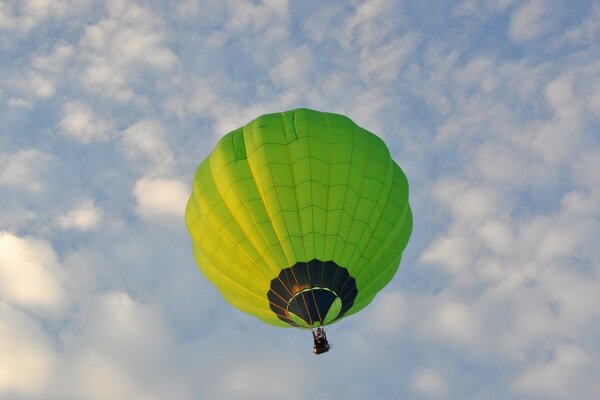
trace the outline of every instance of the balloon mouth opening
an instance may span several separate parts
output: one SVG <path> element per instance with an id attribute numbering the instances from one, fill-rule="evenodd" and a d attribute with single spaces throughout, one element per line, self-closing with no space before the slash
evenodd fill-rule
<path id="1" fill-rule="evenodd" d="M 313 287 L 301 290 L 294 294 L 292 298 L 288 301 L 287 308 L 288 314 L 290 318 L 300 325 L 308 327 L 325 325 L 338 316 L 340 310 L 340 306 L 332 307 L 338 303 L 342 303 L 338 295 L 332 290 L 328 288 Z"/>
<path id="2" fill-rule="evenodd" d="M 267 294 L 271 309 L 281 320 L 293 326 L 308 328 L 329 324 L 339 320 L 352 306 L 358 292 L 355 281 L 346 268 L 338 266 L 335 262 L 315 259 L 307 262 L 299 262 L 291 267 L 283 269 L 278 276 L 271 281 L 271 287 Z"/>

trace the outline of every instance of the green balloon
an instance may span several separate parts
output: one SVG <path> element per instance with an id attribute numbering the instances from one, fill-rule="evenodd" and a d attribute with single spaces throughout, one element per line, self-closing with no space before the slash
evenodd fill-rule
<path id="1" fill-rule="evenodd" d="M 392 278 L 397 270 L 412 229 L 412 215 L 408 200 L 408 182 L 404 173 L 392 159 L 384 141 L 344 116 L 306 109 L 264 115 L 225 135 L 198 168 L 193 181 L 193 191 L 187 205 L 185 221 L 192 240 L 194 256 L 200 269 L 229 303 L 269 324 L 309 328 L 333 323 L 364 308 Z"/>

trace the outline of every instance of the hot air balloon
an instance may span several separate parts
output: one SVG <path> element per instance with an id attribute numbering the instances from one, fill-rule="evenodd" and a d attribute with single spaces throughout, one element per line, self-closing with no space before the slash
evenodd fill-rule
<path id="1" fill-rule="evenodd" d="M 296 109 L 284 112 L 263 115 L 224 136 L 197 169 L 185 215 L 186 225 L 192 240 L 193 253 L 199 268 L 229 303 L 271 325 L 312 329 L 315 340 L 314 352 L 319 354 L 330 349 L 323 328 L 366 307 L 395 274 L 412 231 L 412 215 L 408 200 L 408 181 L 402 170 L 392 159 L 385 143 L 378 137 L 342 115 L 306 109 Z"/>

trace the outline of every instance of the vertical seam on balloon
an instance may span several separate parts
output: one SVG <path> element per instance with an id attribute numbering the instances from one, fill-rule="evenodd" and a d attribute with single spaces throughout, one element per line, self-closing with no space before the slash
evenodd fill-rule
<path id="1" fill-rule="evenodd" d="M 327 194 L 325 216 L 324 242 L 323 244 L 324 254 L 325 252 L 325 246 L 327 242 L 327 230 L 329 211 L 329 196 L 331 185 L 331 154 L 332 142 L 331 127 L 329 122 L 328 113 L 323 113 L 326 122 L 327 128 L 328 139 L 327 152 L 327 171 Z M 321 278 L 322 283 L 324 276 L 324 270 L 325 256 L 322 261 Z"/>
<path id="2" fill-rule="evenodd" d="M 337 230 L 336 239 L 333 249 L 333 255 L 335 256 L 338 245 L 341 238 L 344 248 L 347 244 L 347 241 L 340 236 L 339 232 L 342 224 L 344 212 L 347 212 L 345 207 L 347 195 L 350 188 L 350 180 L 354 155 L 354 141 L 353 137 L 349 142 L 351 146 L 350 157 L 350 162 L 341 162 L 349 166 L 346 184 L 344 190 L 344 201 L 343 203 Z M 332 282 L 335 282 L 337 275 L 337 270 L 336 270 L 333 277 Z M 351 121 L 350 127 L 353 129 L 355 124 Z M 341 259 L 339 260 L 334 260 L 341 265 Z M 348 213 L 351 219 L 353 217 Z"/>
<path id="3" fill-rule="evenodd" d="M 369 265 L 373 265 L 378 263 L 384 258 L 388 251 L 390 243 L 394 243 L 397 239 L 402 233 L 402 229 L 406 221 L 410 208 L 408 201 L 401 215 L 401 219 L 397 220 L 392 231 L 392 235 L 388 236 L 391 238 L 387 243 L 389 244 L 387 246 L 385 242 L 382 242 L 380 249 L 382 249 L 376 253 L 376 258 L 374 257 Z M 384 273 L 386 269 L 384 268 L 373 278 L 372 283 L 376 281 Z M 365 267 L 357 274 L 353 277 L 357 279 L 366 271 L 369 269 Z M 364 290 L 371 285 L 368 284 L 360 290 Z"/>
<path id="4" fill-rule="evenodd" d="M 302 225 L 302 221 L 300 217 L 300 211 L 297 194 L 297 189 L 295 173 L 291 153 L 289 147 L 290 142 L 288 142 L 286 146 L 286 150 L 287 154 L 288 162 L 292 178 L 292 184 L 293 188 L 294 198 L 296 209 L 296 216 L 301 235 L 303 234 L 304 230 Z M 300 145 L 300 140 L 298 137 L 296 125 L 296 117 L 295 112 L 292 112 L 293 127 L 296 132 L 294 132 L 294 136 L 296 137 L 295 141 Z M 303 240 L 297 240 L 301 244 L 304 255 L 304 261 L 308 261 L 306 251 Z M 281 114 L 285 133 L 287 138 L 288 132 L 285 123 L 285 116 L 283 112 Z M 301 260 L 295 260 L 296 262 Z"/>
<path id="5" fill-rule="evenodd" d="M 216 192 L 227 209 L 232 216 L 233 216 L 232 210 L 230 209 L 228 204 L 225 201 L 216 184 L 213 173 L 212 169 L 212 165 L 209 161 L 210 174 L 212 179 L 215 184 Z M 271 246 L 269 246 L 267 241 L 260 230 L 257 230 L 262 238 L 266 245 L 266 249 L 272 253 Z M 247 238 L 250 236 L 248 231 L 246 230 L 233 218 L 237 225 Z M 252 213 L 248 210 L 246 202 L 240 197 L 241 203 L 246 210 L 252 219 Z M 265 260 L 265 264 L 270 268 L 272 273 L 277 277 L 278 273 L 272 269 L 270 264 Z M 266 213 L 268 216 L 268 211 L 267 211 L 261 196 L 260 192 L 257 187 L 257 193 L 258 193 Z M 257 252 L 264 260 L 264 255 L 255 247 L 251 240 L 248 241 L 254 246 Z M 262 270 L 257 268 L 270 283 L 271 277 L 266 276 Z M 249 170 L 256 185 L 256 179 L 251 168 L 249 167 Z M 241 162 L 245 162 L 249 165 L 248 159 L 244 160 L 239 161 Z M 276 259 L 275 254 L 272 254 L 275 261 Z M 253 218 L 253 221 L 256 225 L 256 222 Z M 292 295 L 291 291 L 289 295 Z M 275 231 L 275 235 L 277 235 Z"/>
<path id="6" fill-rule="evenodd" d="M 198 206 L 199 215 L 201 213 L 206 221 L 206 225 L 207 232 L 212 233 L 219 248 L 223 249 L 229 256 L 233 260 L 237 259 L 234 253 L 229 248 L 225 246 L 223 241 L 221 238 L 221 232 L 225 225 L 218 227 L 213 224 L 208 222 L 208 210 L 204 206 L 197 190 L 193 190 L 192 193 Z M 217 187 L 214 184 L 214 178 L 211 171 L 209 174 L 213 183 L 212 187 L 215 193 L 220 197 L 222 202 L 222 197 L 218 191 Z M 212 260 L 211 263 L 215 264 L 214 257 L 207 253 L 202 256 Z M 223 271 L 217 268 L 213 267 L 221 275 L 228 277 Z M 263 275 L 268 282 L 271 278 L 265 275 L 261 269 L 257 270 Z M 238 285 L 243 286 L 239 281 L 235 280 Z M 228 207 L 229 215 L 231 212 Z M 235 221 L 232 215 L 232 221 Z M 208 169 L 210 170 L 210 163 Z M 250 257 L 247 258 L 251 261 Z M 240 226 L 240 230 L 243 231 Z M 259 254 L 258 250 L 256 254 Z"/>
<path id="7" fill-rule="evenodd" d="M 238 281 L 234 279 L 230 276 L 225 274 L 220 270 L 213 265 L 216 264 L 211 255 L 205 254 L 200 255 L 207 260 L 206 265 L 216 271 L 217 271 L 220 277 L 241 288 L 246 292 L 267 303 L 271 303 L 267 299 L 247 288 Z M 259 307 L 253 304 L 243 300 L 243 298 L 237 297 L 241 301 L 255 309 L 264 311 L 269 312 L 271 309 Z M 226 289 L 218 286 L 215 287 L 220 291 L 224 291 L 234 295 L 233 293 Z M 218 247 L 222 247 L 220 243 Z"/>
<path id="8" fill-rule="evenodd" d="M 398 223 L 394 225 L 393 235 L 391 235 L 392 239 L 386 242 L 383 242 L 381 246 L 382 250 L 378 252 L 376 260 L 378 262 L 384 258 L 391 246 L 393 244 L 400 238 L 402 234 L 408 218 L 411 214 L 410 208 L 408 201 L 401 215 L 401 219 L 397 220 Z M 375 278 L 380 278 L 386 270 L 384 268 Z M 401 259 L 402 254 L 402 251 L 398 253 Z M 375 279 L 371 282 L 373 283 L 378 279 Z M 366 286 L 370 286 L 368 283 Z"/>
<path id="9" fill-rule="evenodd" d="M 284 246 L 284 241 L 276 229 L 274 216 L 275 218 L 280 214 L 286 228 L 287 224 L 285 220 L 285 216 L 282 210 L 279 194 L 277 188 L 281 185 L 276 185 L 273 178 L 273 186 L 263 192 L 259 189 L 258 184 L 259 181 L 263 181 L 262 176 L 264 173 L 264 169 L 267 168 L 271 171 L 272 163 L 269 162 L 268 157 L 267 150 L 263 149 L 263 152 L 267 163 L 261 167 L 260 170 L 253 170 L 253 164 L 249 163 L 249 168 L 255 182 L 257 182 L 257 191 L 259 198 L 268 217 L 268 221 L 277 240 L 280 249 L 285 260 L 288 265 L 290 257 Z M 267 206 L 267 202 L 264 196 L 271 191 L 274 191 L 274 196 L 276 197 L 279 211 L 280 212 L 273 215 Z M 260 126 L 255 129 L 252 129 L 252 134 L 257 136 L 262 131 Z M 259 147 L 263 147 L 267 144 L 274 144 L 270 142 L 266 143 L 263 142 L 260 146 L 256 147 L 256 151 Z M 278 265 L 279 270 L 280 270 L 288 266 L 286 265 Z M 283 122 L 282 124 L 285 130 L 285 125 Z M 256 179 L 259 174 L 260 179 Z M 268 247 L 271 249 L 272 245 Z"/>
<path id="10" fill-rule="evenodd" d="M 358 192 L 358 200 L 355 208 L 353 213 L 354 217 L 351 222 L 348 235 L 349 237 L 352 232 L 352 229 L 356 220 L 356 212 L 358 208 L 359 202 L 360 204 L 361 195 L 364 189 L 365 174 L 367 166 L 368 160 L 369 143 L 367 137 L 366 141 L 365 152 L 364 151 L 365 157 L 365 164 L 361 176 L 360 190 Z M 354 129 L 359 129 L 363 135 L 362 128 L 355 126 L 353 128 L 353 136 L 354 134 Z M 345 265 L 349 273 L 349 277 L 351 276 L 350 271 L 350 265 Z M 354 244 L 353 242 L 354 247 L 358 247 L 358 243 Z M 344 284 L 345 285 L 349 278 L 347 278 Z M 344 202 L 344 209 L 346 208 Z M 349 244 L 346 242 L 346 246 Z"/>
<path id="11" fill-rule="evenodd" d="M 208 210 L 205 208 L 197 190 L 193 189 L 192 194 L 196 201 L 198 212 L 198 216 L 201 213 L 206 215 L 206 218 L 208 230 L 220 236 L 224 225 L 218 226 L 219 230 L 209 228 L 213 228 L 212 224 L 208 223 Z M 219 246 L 224 248 L 231 258 L 235 258 L 235 257 L 231 250 L 224 246 L 223 245 L 221 240 L 216 241 L 219 245 Z M 216 187 L 213 183 L 212 187 L 217 194 L 221 197 Z M 214 184 L 214 180 L 211 172 L 210 176 Z M 210 169 L 210 163 L 209 166 Z"/>
<path id="12" fill-rule="evenodd" d="M 258 187 L 258 180 L 249 158 L 248 156 L 245 161 L 248 165 L 248 169 L 252 177 L 252 182 L 254 183 L 258 197 L 266 215 L 267 215 L 270 228 L 280 244 L 281 242 L 273 224 L 272 217 L 266 205 L 263 195 Z M 265 243 L 266 245 L 266 252 L 270 252 L 275 262 L 277 262 L 277 257 L 274 252 L 271 245 L 269 243 L 261 230 L 257 228 L 257 231 Z M 254 126 L 248 127 L 251 123 L 244 127 L 244 130 L 249 129 L 252 136 L 254 133 Z M 271 266 L 271 272 L 277 277 L 280 272 L 273 268 L 275 266 Z M 242 202 L 247 211 L 249 211 L 246 205 L 246 202 Z M 277 265 L 279 269 L 283 268 L 286 266 Z M 247 213 L 252 217 L 253 217 L 253 213 L 249 212 Z M 285 253 L 282 248 L 281 250 L 284 256 L 285 258 Z M 249 232 L 245 232 L 249 238 L 250 237 Z M 257 225 L 255 220 L 252 221 Z M 262 257 L 264 254 L 259 253 Z"/>
<path id="13" fill-rule="evenodd" d="M 278 234 L 273 224 L 273 220 L 268 208 L 266 205 L 262 192 L 258 188 L 257 184 L 257 191 L 260 200 L 269 218 L 268 219 L 275 235 L 280 244 L 282 243 L 281 239 Z M 256 176 L 251 166 L 252 164 L 249 162 L 250 171 L 256 183 Z M 276 194 L 277 199 L 280 211 L 281 209 L 281 203 L 278 195 Z M 285 286 L 279 277 L 279 274 L 276 274 L 276 278 L 280 280 L 283 286 Z M 286 288 L 292 297 L 293 295 L 290 290 Z M 287 146 L 285 147 L 288 151 L 288 158 L 289 156 L 289 150 Z M 280 266 L 281 270 L 287 266 Z M 285 121 L 283 121 L 284 130 L 285 128 Z M 306 304 L 307 311 L 308 313 L 308 307 Z M 272 246 L 268 246 L 269 250 Z M 294 277 L 298 283 L 297 279 Z M 283 119 L 283 112 L 282 117 Z M 285 217 L 284 220 L 285 223 Z M 248 160 L 249 161 L 249 157 Z"/>
<path id="14" fill-rule="evenodd" d="M 316 257 L 316 234 L 315 213 L 314 209 L 315 201 L 314 191 L 316 187 L 313 174 L 313 160 L 311 156 L 311 149 L 313 141 L 311 135 L 311 127 L 307 125 L 308 141 L 309 176 L 310 188 L 309 192 L 310 194 L 310 199 L 309 203 L 310 205 L 309 209 L 311 214 L 312 220 L 312 232 L 308 235 L 312 234 L 313 250 L 312 254 Z M 308 269 L 308 263 L 307 266 Z"/>
<path id="15" fill-rule="evenodd" d="M 285 147 L 288 159 L 288 164 L 292 178 L 292 185 L 294 189 L 294 199 L 296 203 L 296 215 L 298 219 L 298 224 L 300 228 L 300 233 L 303 233 L 302 222 L 300 218 L 300 210 L 298 204 L 298 196 L 296 196 L 296 179 L 294 175 L 294 170 L 292 166 L 292 158 L 288 142 Z M 281 112 L 281 123 L 287 141 L 288 134 L 285 122 L 285 113 Z M 310 313 L 308 310 L 308 303 L 306 303 L 306 299 L 302 296 L 306 310 L 306 314 L 310 317 Z M 300 282 L 292 269 L 291 272 L 297 285 L 300 286 Z M 296 119 L 295 111 L 292 111 L 292 118 L 294 122 L 294 129 L 296 129 L 295 123 Z M 306 249 L 303 242 L 302 245 L 302 249 L 304 252 L 304 260 L 306 261 Z M 282 210 L 281 203 L 278 195 L 277 200 L 279 204 L 279 209 Z M 291 237 L 290 238 L 290 244 L 293 251 L 294 248 Z M 283 221 L 287 228 L 287 222 L 284 214 Z M 293 297 L 295 293 L 293 293 L 289 290 L 291 296 Z M 291 264 L 295 261 L 298 262 L 298 260 L 293 260 Z M 297 258 L 296 254 L 293 255 Z M 277 232 L 275 232 L 276 236 Z"/>
<path id="16" fill-rule="evenodd" d="M 300 210 L 298 202 L 296 180 L 293 167 L 292 158 L 288 143 L 286 150 L 288 158 L 288 163 L 292 177 L 292 182 L 294 189 L 294 196 L 296 207 L 296 215 L 298 220 L 298 224 L 300 228 L 300 233 L 303 235 L 304 231 L 302 224 L 302 220 L 300 217 Z M 302 245 L 302 249 L 304 253 L 304 262 L 308 262 L 307 258 L 306 249 L 304 243 L 303 237 L 302 235 L 302 240 L 298 240 Z M 296 112 L 292 110 L 292 117 L 294 130 L 296 130 Z M 310 319 L 310 314 L 306 300 L 304 296 L 302 297 L 307 314 Z M 287 138 L 287 129 L 285 123 L 285 114 L 281 113 L 282 120 L 285 132 Z M 301 286 L 292 268 L 291 270 L 292 274 L 298 286 Z M 295 135 L 299 144 L 300 144 L 298 136 L 296 131 Z M 299 260 L 294 260 L 297 262 Z"/>
<path id="17" fill-rule="evenodd" d="M 393 180 L 394 176 L 393 160 L 391 159 L 391 155 L 389 155 L 389 162 L 391 166 L 390 171 L 392 175 L 392 179 L 389 188 L 387 192 L 385 204 L 387 204 L 391 195 L 394 182 Z M 359 276 L 366 270 L 370 269 L 370 265 L 371 266 L 376 264 L 369 262 L 359 271 L 355 271 L 354 277 L 355 279 Z M 371 233 L 375 232 L 382 219 L 385 210 L 382 210 L 379 216 L 379 218 L 374 228 Z M 367 248 L 369 243 L 367 242 L 364 249 L 363 248 L 359 255 L 358 260 L 363 257 Z M 378 197 L 381 196 L 384 187 L 383 180 Z M 369 218 L 370 219 L 373 214 L 375 207 L 374 207 Z M 357 246 L 354 251 L 352 255 L 351 260 L 354 256 L 355 251 L 356 252 Z M 368 222 L 365 222 L 368 228 L 370 229 Z M 348 282 L 346 281 L 343 286 Z M 369 159 L 367 156 L 367 160 Z"/>
<path id="18" fill-rule="evenodd" d="M 393 223 L 394 227 L 392 231 L 394 235 L 390 235 L 395 239 L 402 233 L 402 229 L 405 223 L 410 211 L 409 201 L 407 197 L 407 201 L 402 210 L 400 214 L 398 219 Z M 379 251 L 375 255 L 378 257 L 373 259 L 378 262 L 386 254 L 389 246 L 385 246 L 385 241 L 383 241 Z M 367 268 L 363 268 L 356 276 L 360 276 Z M 383 218 L 380 218 L 375 229 L 376 231 L 377 227 Z M 389 203 L 389 195 L 386 204 L 394 205 L 393 203 Z M 391 240 L 387 243 L 394 243 L 396 240 Z M 399 186 L 395 185 L 393 181 L 391 186 Z M 396 173 L 394 169 L 394 174 Z M 391 196 L 391 189 L 390 194 Z"/>
<path id="19" fill-rule="evenodd" d="M 325 244 L 327 240 L 327 228 L 329 209 L 329 194 L 330 186 L 331 178 L 330 180 L 331 168 L 331 130 L 329 120 L 327 113 L 321 113 L 324 117 L 326 123 L 328 139 L 327 142 L 327 186 L 327 195 L 325 209 L 325 225 L 324 234 L 323 241 L 324 239 L 323 248 L 325 254 Z M 316 306 L 319 319 L 321 324 L 325 323 L 324 319 L 321 315 L 318 305 Z M 321 260 L 322 265 L 321 272 L 321 282 L 323 281 L 324 273 L 324 269 L 325 259 Z M 314 291 L 313 293 L 313 297 L 315 304 L 316 304 L 316 300 L 314 297 Z"/>
<path id="20" fill-rule="evenodd" d="M 234 217 L 234 213 L 224 196 L 221 192 L 220 187 L 214 177 L 213 167 L 211 162 L 208 163 L 211 178 L 213 181 L 216 193 L 219 197 L 222 203 L 228 211 L 232 218 L 232 219 L 240 230 L 249 240 L 249 241 L 255 249 L 257 254 L 261 256 L 264 259 L 263 255 L 256 246 L 250 239 L 249 232 L 240 224 L 238 222 Z M 234 184 L 232 186 L 234 191 L 236 195 L 240 200 L 241 204 L 250 216 L 252 219 L 252 214 L 248 208 L 246 203 Z M 275 276 L 278 274 L 272 268 L 269 263 L 265 259 L 265 263 L 268 267 Z M 272 279 L 263 272 L 261 268 L 257 268 L 269 282 Z M 261 233 L 261 237 L 265 244 L 267 249 L 270 249 L 266 240 Z M 238 161 L 247 163 L 247 161 L 243 160 Z M 233 257 L 235 260 L 235 254 L 231 254 Z M 277 258 L 273 255 L 274 259 Z M 228 170 L 225 167 L 224 170 Z"/>
<path id="21" fill-rule="evenodd" d="M 292 177 L 292 181 L 294 189 L 294 195 L 296 206 L 296 214 L 298 219 L 298 223 L 300 228 L 300 232 L 302 235 L 302 240 L 298 241 L 302 243 L 302 249 L 304 253 L 304 262 L 308 262 L 304 240 L 304 230 L 302 224 L 302 220 L 300 216 L 300 210 L 298 202 L 296 180 L 294 170 L 291 153 L 288 145 L 286 148 L 288 159 L 288 163 Z M 292 117 L 294 130 L 296 130 L 296 112 L 292 110 Z M 285 122 L 285 114 L 281 112 L 283 126 L 287 138 L 287 130 Z M 308 315 L 311 320 L 310 314 L 306 300 L 304 296 L 302 296 L 303 301 Z M 292 268 L 291 272 L 298 286 L 300 285 L 298 280 Z M 310 142 L 309 144 L 309 169 L 310 167 Z M 297 133 L 296 131 L 295 135 L 298 141 L 298 144 L 300 144 Z M 314 218 L 313 220 L 313 232 L 314 230 Z M 312 326 L 312 321 L 308 324 Z M 307 272 L 308 270 L 308 263 L 307 265 Z M 296 262 L 299 260 L 295 260 Z M 312 199 L 312 192 L 311 197 Z M 310 284 L 310 278 L 309 281 Z"/>

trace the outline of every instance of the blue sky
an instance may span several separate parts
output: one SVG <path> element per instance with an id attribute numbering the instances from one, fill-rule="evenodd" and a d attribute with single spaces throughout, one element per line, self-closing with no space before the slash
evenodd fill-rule
<path id="1" fill-rule="evenodd" d="M 0 399 L 343 399 L 600 399 L 600 248 L 600 3 L 592 1 L 509 0 L 413 1 L 376 0 L 336 2 L 269 0 L 108 1 L 8 0 L 0 4 Z M 329 329 L 333 352 L 313 357 L 309 332 L 272 328 L 230 307 L 196 269 L 182 216 L 195 168 L 222 135 L 263 113 L 281 111 L 298 107 L 341 113 L 385 139 L 410 181 L 415 228 L 398 274 L 368 308 Z"/>

